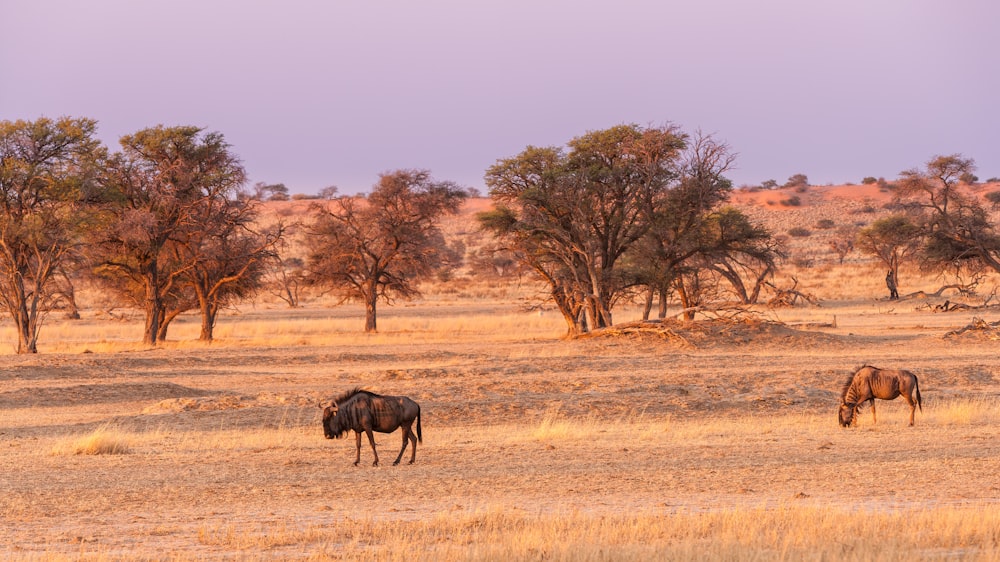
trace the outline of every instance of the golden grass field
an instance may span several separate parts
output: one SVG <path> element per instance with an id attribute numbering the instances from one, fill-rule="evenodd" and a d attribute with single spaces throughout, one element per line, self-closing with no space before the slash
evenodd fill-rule
<path id="1" fill-rule="evenodd" d="M 141 313 L 114 319 L 85 308 L 82 320 L 48 319 L 35 356 L 17 356 L 8 320 L 0 326 L 0 558 L 7 560 L 905 560 L 1000 560 L 1000 398 L 999 333 L 977 330 L 944 338 L 976 317 L 996 321 L 997 308 L 936 314 L 927 306 L 944 300 L 913 297 L 887 302 L 879 266 L 856 254 L 843 266 L 833 263 L 820 234 L 791 242 L 797 258 L 807 254 L 812 263 L 787 266 L 778 281 L 794 277 L 821 305 L 759 310 L 761 320 L 675 326 L 674 336 L 623 335 L 567 340 L 558 314 L 525 309 L 532 289 L 485 287 L 470 282 L 432 287 L 420 301 L 380 309 L 378 334 L 364 335 L 362 309 L 313 298 L 294 311 L 264 298 L 221 317 L 213 345 L 197 344 L 198 317 L 184 316 L 171 328 L 169 343 L 155 350 L 141 347 Z M 317 404 L 355 386 L 413 397 L 422 407 L 423 440 L 414 465 L 391 466 L 401 434 L 376 435 L 383 466 L 371 467 L 371 449 L 363 442 L 361 467 L 353 467 L 354 439 L 324 440 Z M 864 363 L 912 370 L 919 376 L 924 408 L 910 428 L 903 400 L 877 403 L 878 423 L 863 409 L 857 427 L 842 429 L 835 420 L 841 386 L 852 370 Z M 830 197 L 793 209 L 751 208 L 769 221 L 806 222 L 844 214 Z M 905 271 L 900 293 L 934 290 L 943 280 Z M 635 304 L 616 309 L 618 321 L 636 320 L 641 312 Z"/>

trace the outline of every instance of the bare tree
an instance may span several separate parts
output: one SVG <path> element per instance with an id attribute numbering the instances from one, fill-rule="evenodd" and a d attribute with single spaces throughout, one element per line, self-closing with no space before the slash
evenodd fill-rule
<path id="1" fill-rule="evenodd" d="M 296 308 L 300 305 L 302 288 L 306 283 L 306 270 L 305 261 L 300 257 L 288 255 L 290 246 L 288 240 L 288 236 L 284 236 L 278 241 L 275 256 L 266 262 L 265 285 L 269 293 L 281 299 L 291 308 Z"/>
<path id="2" fill-rule="evenodd" d="M 365 332 L 377 332 L 377 305 L 380 300 L 389 303 L 395 298 L 410 298 L 420 295 L 416 282 L 432 273 L 441 263 L 445 247 L 438 223 L 443 213 L 456 213 L 467 192 L 450 182 L 433 181 L 427 170 L 399 170 L 383 174 L 367 198 L 344 196 L 313 206 L 314 221 L 310 227 L 308 264 L 310 281 L 331 288 L 345 300 L 361 300 L 366 308 Z"/>
<path id="3" fill-rule="evenodd" d="M 840 265 L 843 265 L 845 258 L 854 250 L 855 246 L 854 242 L 857 236 L 858 229 L 854 226 L 847 225 L 839 227 L 829 243 L 830 248 L 838 257 Z"/>
<path id="4" fill-rule="evenodd" d="M 262 285 L 267 262 L 276 256 L 275 248 L 284 231 L 284 226 L 280 224 L 264 232 L 255 231 L 254 222 L 257 216 L 257 205 L 251 201 L 224 199 L 208 200 L 200 209 L 200 228 L 192 229 L 183 243 L 173 246 L 184 255 L 179 261 L 190 263 L 182 278 L 182 284 L 192 287 L 201 315 L 202 321 L 199 340 L 212 342 L 218 313 L 223 307 L 253 296 Z"/>
<path id="5" fill-rule="evenodd" d="M 657 203 L 653 226 L 637 246 L 631 264 L 637 283 L 647 286 L 645 318 L 650 313 L 654 296 L 658 296 L 660 304 L 658 317 L 665 318 L 667 301 L 671 292 L 676 293 L 685 311 L 685 319 L 693 319 L 696 303 L 721 295 L 716 282 L 721 278 L 728 282 L 733 292 L 741 302 L 755 302 L 765 280 L 772 276 L 781 253 L 770 232 L 761 226 L 754 224 L 738 210 L 728 207 L 719 208 L 731 190 L 731 182 L 723 175 L 734 165 L 735 157 L 727 145 L 699 132 L 685 152 L 678 183 L 670 188 Z"/>
<path id="6" fill-rule="evenodd" d="M 42 117 L 35 121 L 0 121 L 0 300 L 14 322 L 18 336 L 17 353 L 37 353 L 37 341 L 43 318 L 59 302 L 58 278 L 78 254 L 83 232 L 93 226 L 89 203 L 100 197 L 91 181 L 95 162 L 102 150 L 95 138 L 96 122 L 88 119 L 61 118 L 55 121 Z"/>

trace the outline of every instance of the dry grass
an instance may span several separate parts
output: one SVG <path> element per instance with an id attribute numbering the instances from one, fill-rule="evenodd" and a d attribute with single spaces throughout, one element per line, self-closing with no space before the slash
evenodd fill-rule
<path id="1" fill-rule="evenodd" d="M 854 255 L 843 268 L 834 264 L 825 241 L 832 229 L 790 243 L 813 267 L 787 266 L 779 280 L 818 296 L 823 306 L 757 310 L 763 317 L 802 329 L 771 331 L 749 324 L 689 347 L 652 336 L 562 340 L 565 325 L 555 312 L 524 311 L 528 289 L 507 293 L 464 283 L 457 292 L 440 285 L 421 302 L 382 309 L 379 334 L 361 334 L 361 308 L 314 301 L 295 311 L 268 302 L 225 314 L 212 345 L 197 343 L 198 318 L 184 315 L 171 329 L 169 343 L 153 351 L 140 346 L 141 314 L 114 320 L 85 309 L 83 321 L 50 318 L 43 329 L 39 356 L 16 356 L 10 326 L 0 326 L 0 475 L 0 557 L 10 560 L 598 560 L 883 560 L 928 559 L 997 560 L 1000 556 L 1000 489 L 992 469 L 1000 460 L 1000 370 L 996 366 L 996 344 L 971 335 L 945 340 L 942 333 L 969 323 L 970 314 L 929 312 L 926 299 L 887 302 L 879 269 Z M 361 467 L 353 467 L 355 439 L 323 440 L 316 404 L 359 384 L 383 393 L 409 395 L 423 406 L 423 437 L 414 466 L 388 466 L 400 448 L 400 434 L 375 435 L 382 466 L 372 468 L 370 446 L 363 442 Z M 878 425 L 863 411 L 855 428 L 836 426 L 837 395 L 849 371 L 865 362 L 917 372 L 925 404 L 913 428 L 907 427 L 908 408 L 900 400 L 878 404 Z M 830 217 L 839 224 L 862 217 L 815 208 L 806 197 L 803 207 L 771 210 L 778 231 Z M 639 318 L 640 307 L 625 302 L 615 313 L 619 323 Z M 906 274 L 914 289 L 934 290 L 942 280 Z"/>
<path id="2" fill-rule="evenodd" d="M 388 521 L 370 518 L 346 519 L 331 527 L 291 520 L 260 526 L 225 524 L 199 527 L 196 542 L 204 547 L 238 553 L 239 560 L 268 560 L 272 559 L 404 561 L 427 558 L 443 562 L 533 560 L 575 561 L 658 560 L 834 560 L 887 561 L 934 558 L 991 561 L 1000 559 L 1000 510 L 995 506 L 969 508 L 945 507 L 869 512 L 790 505 L 767 508 L 738 508 L 727 511 L 598 515 L 578 511 L 553 514 L 533 514 L 501 507 L 488 507 L 472 513 L 444 514 L 425 520 Z M 120 560 L 121 556 L 84 546 L 74 555 L 54 554 L 8 558 L 12 560 Z M 174 554 L 171 560 L 195 560 L 199 555 Z"/>
<path id="3" fill-rule="evenodd" d="M 133 451 L 134 436 L 129 433 L 106 423 L 84 436 L 62 439 L 52 448 L 52 454 L 57 455 L 71 454 L 78 455 L 109 455 L 128 454 Z"/>
<path id="4" fill-rule="evenodd" d="M 934 423 L 945 425 L 1000 425 L 1000 400 L 991 396 L 976 396 L 969 398 L 955 398 L 933 403 L 927 410 L 928 419 Z"/>

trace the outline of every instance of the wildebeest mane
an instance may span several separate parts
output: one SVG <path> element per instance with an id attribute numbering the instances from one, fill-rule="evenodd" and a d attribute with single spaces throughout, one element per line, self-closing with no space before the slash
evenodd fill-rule
<path id="1" fill-rule="evenodd" d="M 361 394 L 366 394 L 372 396 L 377 396 L 376 394 L 370 391 L 364 389 L 360 387 L 355 387 L 354 389 L 347 391 L 333 399 L 333 403 L 337 404 L 341 404 L 356 395 Z"/>
<path id="2" fill-rule="evenodd" d="M 852 385 L 855 377 L 860 370 L 866 367 L 872 367 L 867 364 L 863 364 L 863 365 L 854 369 L 848 377 L 845 382 L 843 386 L 839 397 L 843 400 L 846 396 L 848 391 Z"/>

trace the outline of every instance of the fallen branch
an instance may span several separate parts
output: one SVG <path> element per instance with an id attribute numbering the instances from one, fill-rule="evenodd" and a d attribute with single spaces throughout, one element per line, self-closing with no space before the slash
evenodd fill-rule
<path id="1" fill-rule="evenodd" d="M 779 288 L 770 282 L 764 283 L 770 287 L 775 294 L 767 303 L 770 307 L 794 307 L 800 300 L 815 306 L 820 307 L 818 299 L 812 295 L 797 290 L 798 281 L 796 277 L 792 276 L 793 286 L 787 289 Z"/>
<path id="2" fill-rule="evenodd" d="M 964 327 L 945 333 L 943 337 L 947 338 L 960 335 L 970 331 L 982 332 L 986 337 L 992 340 L 1000 339 L 1000 321 L 994 322 L 988 322 L 978 317 L 974 317 L 971 323 Z"/>

